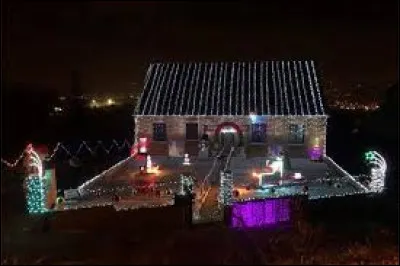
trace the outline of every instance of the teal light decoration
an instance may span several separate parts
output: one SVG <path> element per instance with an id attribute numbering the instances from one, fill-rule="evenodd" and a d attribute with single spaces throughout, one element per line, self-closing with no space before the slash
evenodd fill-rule
<path id="1" fill-rule="evenodd" d="M 45 187 L 43 183 L 44 180 L 41 177 L 37 176 L 29 176 L 27 182 L 27 208 L 29 213 L 31 214 L 35 214 L 44 213 L 48 211 L 46 207 L 46 196 Z"/>
<path id="2" fill-rule="evenodd" d="M 367 152 L 364 154 L 364 156 L 366 161 L 370 161 L 374 160 L 375 156 L 373 152 L 371 151 Z"/>

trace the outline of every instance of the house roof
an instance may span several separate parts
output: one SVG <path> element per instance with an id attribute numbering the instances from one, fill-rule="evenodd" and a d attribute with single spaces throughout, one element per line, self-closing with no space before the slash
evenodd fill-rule
<path id="1" fill-rule="evenodd" d="M 263 115 L 325 115 L 324 108 L 314 62 L 310 61 L 266 61 L 262 62 L 222 62 L 206 63 L 202 62 L 188 63 L 155 63 L 150 65 L 146 74 L 144 88 L 136 109 L 136 115 L 248 115 L 252 114 Z"/>

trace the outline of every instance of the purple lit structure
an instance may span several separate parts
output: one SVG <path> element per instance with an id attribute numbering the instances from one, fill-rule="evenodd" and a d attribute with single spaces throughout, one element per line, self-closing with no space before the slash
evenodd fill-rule
<path id="1" fill-rule="evenodd" d="M 318 146 L 314 146 L 313 148 L 309 149 L 309 154 L 310 160 L 316 161 L 321 159 L 322 155 L 322 149 Z"/>
<path id="2" fill-rule="evenodd" d="M 261 201 L 252 201 L 241 203 L 234 203 L 232 206 L 231 227 L 236 228 L 257 228 L 270 226 L 274 225 L 278 225 L 290 221 L 290 198 L 279 198 L 277 199 L 268 199 Z"/>

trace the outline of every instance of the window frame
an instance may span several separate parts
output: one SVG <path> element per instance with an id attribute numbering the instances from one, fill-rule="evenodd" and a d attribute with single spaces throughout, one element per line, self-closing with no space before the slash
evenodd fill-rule
<path id="1" fill-rule="evenodd" d="M 267 123 L 255 123 L 251 124 L 251 143 L 260 143 L 258 144 L 266 143 L 267 139 Z M 263 125 L 264 127 L 264 131 L 266 131 L 262 134 L 264 134 L 263 139 L 262 141 L 255 141 L 254 137 L 253 136 L 254 128 L 256 124 L 258 126 Z"/>
<path id="2" fill-rule="evenodd" d="M 288 144 L 291 145 L 304 145 L 305 143 L 305 134 L 306 128 L 304 123 L 290 123 L 288 129 Z M 296 135 L 294 136 L 290 133 L 292 133 L 291 127 L 293 126 L 297 127 L 297 131 L 302 130 L 302 136 L 300 140 Z"/>
<path id="3" fill-rule="evenodd" d="M 160 142 L 164 142 L 168 140 L 167 133 L 167 128 L 166 123 L 162 122 L 155 122 L 157 123 L 153 123 L 153 135 L 152 140 L 155 141 Z M 165 131 L 164 137 L 163 139 L 159 138 L 156 138 L 155 129 L 156 131 L 156 125 L 164 125 Z"/>

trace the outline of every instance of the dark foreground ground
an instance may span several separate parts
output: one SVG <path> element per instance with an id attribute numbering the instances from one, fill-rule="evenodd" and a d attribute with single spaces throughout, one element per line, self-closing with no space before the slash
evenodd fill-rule
<path id="1" fill-rule="evenodd" d="M 73 211 L 49 215 L 49 228 L 45 226 L 44 217 L 28 217 L 22 214 L 24 207 L 17 188 L 11 192 L 2 195 L 2 264 L 134 264 L 295 264 L 398 264 L 398 218 L 391 212 L 397 207 L 387 205 L 384 198 L 359 197 L 316 202 L 303 206 L 301 214 L 291 227 L 257 230 L 235 231 L 222 224 L 201 225 L 192 227 L 185 226 L 181 209 L 172 207 L 160 209 L 151 209 L 128 212 L 116 212 L 111 208 L 102 208 Z"/>

